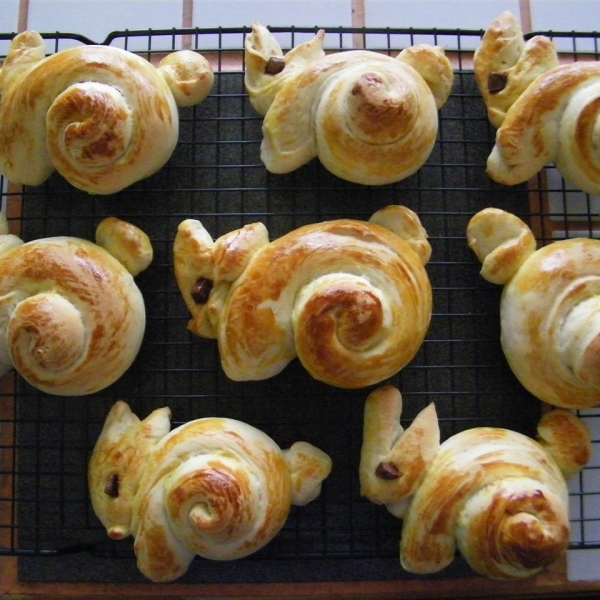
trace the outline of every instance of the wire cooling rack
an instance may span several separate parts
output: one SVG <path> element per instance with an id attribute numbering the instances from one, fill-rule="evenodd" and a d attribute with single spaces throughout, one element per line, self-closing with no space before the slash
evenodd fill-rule
<path id="1" fill-rule="evenodd" d="M 235 582 L 363 580 L 408 578 L 397 562 L 401 522 L 359 495 L 358 471 L 364 402 L 370 389 L 354 391 L 336 390 L 312 380 L 295 361 L 278 376 L 263 382 L 232 383 L 222 373 L 215 341 L 196 338 L 185 329 L 189 317 L 173 275 L 172 246 L 178 224 L 188 217 L 199 218 L 214 237 L 254 221 L 264 221 L 273 239 L 303 224 L 340 217 L 366 218 L 386 204 L 401 203 L 416 211 L 427 229 L 433 251 L 427 268 L 434 290 L 434 312 L 427 338 L 415 359 L 390 382 L 402 389 L 405 405 L 403 424 L 408 425 L 421 408 L 435 401 L 443 439 L 461 430 L 482 425 L 507 427 L 533 436 L 541 408 L 510 373 L 499 345 L 499 289 L 479 277 L 479 265 L 466 243 L 466 226 L 472 214 L 487 206 L 499 206 L 528 220 L 542 245 L 561 236 L 594 235 L 598 217 L 597 199 L 569 190 L 550 168 L 528 186 L 502 187 L 485 175 L 485 162 L 495 139 L 472 73 L 472 52 L 481 38 L 482 31 L 361 29 L 327 29 L 325 43 L 330 52 L 360 47 L 392 54 L 418 42 L 443 46 L 455 65 L 455 85 L 450 99 L 441 110 L 438 141 L 427 163 L 413 176 L 397 184 L 380 187 L 359 186 L 335 178 L 315 160 L 290 175 L 270 175 L 260 161 L 261 117 L 250 107 L 243 83 L 243 44 L 248 28 L 199 30 L 133 31 L 111 34 L 104 43 L 126 48 L 154 61 L 170 51 L 189 46 L 212 59 L 216 75 L 214 90 L 202 105 L 180 110 L 181 131 L 178 147 L 168 164 L 157 174 L 111 197 L 89 196 L 73 188 L 55 174 L 43 186 L 18 188 L 2 181 L 3 207 L 24 241 L 52 235 L 73 235 L 91 239 L 101 218 L 114 215 L 138 225 L 150 236 L 156 253 L 152 266 L 136 278 L 147 307 L 147 331 L 140 354 L 125 376 L 109 388 L 90 397 L 60 398 L 37 392 L 12 372 L 2 379 L 0 458 L 0 555 L 19 555 L 19 578 L 25 581 L 81 581 L 115 582 L 144 580 L 135 567 L 131 540 L 110 542 L 90 507 L 86 480 L 87 462 L 109 408 L 118 399 L 126 400 L 140 417 L 165 404 L 172 408 L 173 426 L 202 416 L 225 416 L 240 419 L 264 430 L 284 448 L 301 439 L 328 451 L 335 467 L 319 498 L 304 508 L 294 508 L 283 530 L 265 549 L 236 563 L 213 563 L 198 558 L 182 581 Z M 571 487 L 573 548 L 600 547 L 600 486 L 596 485 L 598 457 Z M 567 60 L 598 59 L 597 38 L 591 34 L 552 34 Z M 315 29 L 272 28 L 284 50 L 314 36 Z M 44 34 L 48 53 L 91 42 L 79 35 Z M 440 577 L 458 577 L 471 573 L 459 557 Z M 0 50 L 5 56 L 11 35 L 0 36 Z M 597 411 L 586 411 L 585 416 L 594 427 Z"/>

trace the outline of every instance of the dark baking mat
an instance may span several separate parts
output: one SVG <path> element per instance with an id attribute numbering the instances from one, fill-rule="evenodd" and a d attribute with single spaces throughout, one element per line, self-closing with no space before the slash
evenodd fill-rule
<path id="1" fill-rule="evenodd" d="M 280 535 L 257 554 L 237 562 L 219 563 L 197 559 L 180 582 L 247 582 L 400 579 L 413 576 L 402 571 L 398 558 L 401 521 L 359 496 L 358 472 L 364 400 L 370 390 L 340 391 L 310 379 L 296 360 L 278 376 L 263 382 L 234 383 L 221 373 L 215 341 L 197 339 L 186 330 L 188 315 L 177 289 L 172 268 L 172 244 L 178 224 L 187 217 L 199 218 L 214 237 L 253 221 L 264 221 L 273 239 L 305 223 L 340 217 L 366 218 L 388 203 L 405 204 L 417 212 L 428 232 L 433 250 L 427 269 L 434 288 L 434 313 L 427 339 L 413 362 L 389 381 L 402 389 L 405 405 L 403 421 L 407 426 L 420 409 L 434 401 L 440 418 L 443 439 L 460 430 L 481 425 L 505 426 L 531 435 L 539 414 L 539 404 L 516 383 L 500 350 L 498 308 L 501 289 L 480 279 L 479 264 L 465 242 L 467 220 L 477 211 L 491 204 L 528 217 L 528 193 L 524 187 L 504 188 L 488 180 L 484 165 L 494 139 L 471 71 L 457 70 L 453 94 L 441 111 L 438 142 L 426 165 L 415 175 L 393 186 L 369 187 L 347 183 L 326 172 L 316 159 L 290 175 L 269 175 L 260 161 L 261 119 L 248 104 L 241 72 L 217 72 L 214 91 L 202 105 L 181 111 L 180 142 L 170 162 L 156 175 L 112 197 L 88 196 L 72 188 L 56 174 L 42 187 L 25 189 L 22 236 L 26 240 L 53 235 L 75 235 L 91 239 L 98 221 L 112 214 L 144 228 L 154 243 L 155 261 L 137 280 L 146 300 L 148 319 L 144 345 L 129 373 L 109 388 L 86 399 L 46 396 L 18 380 L 16 399 L 16 463 L 14 549 L 19 555 L 19 580 L 26 582 L 143 582 L 136 568 L 130 540 L 110 542 L 90 508 L 86 482 L 87 461 L 108 410 L 117 399 L 125 399 L 142 418 L 157 406 L 171 406 L 175 425 L 205 416 L 231 416 L 263 429 L 284 448 L 298 440 L 308 440 L 331 455 L 334 467 L 320 497 L 306 507 L 295 508 Z M 459 558 L 438 577 L 458 577 L 471 573 Z"/>

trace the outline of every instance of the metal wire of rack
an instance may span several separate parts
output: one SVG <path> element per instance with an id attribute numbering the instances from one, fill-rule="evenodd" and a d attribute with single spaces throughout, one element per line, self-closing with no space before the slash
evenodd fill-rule
<path id="1" fill-rule="evenodd" d="M 428 232 L 433 250 L 427 269 L 434 289 L 434 313 L 427 339 L 415 359 L 390 382 L 400 387 L 406 403 L 402 421 L 407 424 L 428 402 L 435 402 L 444 439 L 465 428 L 483 425 L 507 427 L 533 435 L 541 407 L 515 380 L 499 348 L 499 288 L 480 279 L 478 263 L 465 242 L 466 223 L 475 212 L 487 206 L 503 207 L 529 221 L 542 244 L 575 230 L 593 236 L 599 219 L 593 198 L 585 197 L 583 213 L 574 220 L 564 183 L 549 191 L 547 172 L 530 186 L 502 187 L 485 175 L 485 162 L 494 138 L 472 73 L 472 52 L 481 37 L 482 31 L 338 28 L 325 31 L 330 52 L 360 46 L 394 55 L 405 47 L 422 42 L 442 45 L 455 63 L 455 85 L 448 103 L 441 109 L 438 140 L 430 158 L 418 173 L 397 184 L 375 188 L 347 183 L 326 172 L 317 160 L 288 175 L 270 175 L 260 161 L 261 117 L 250 107 L 243 83 L 243 41 L 248 29 L 213 29 L 114 32 L 103 42 L 131 49 L 152 60 L 168 51 L 188 46 L 210 57 L 216 67 L 215 89 L 203 104 L 180 110 L 180 140 L 172 159 L 159 173 L 111 197 L 87 196 L 54 175 L 40 188 L 16 188 L 3 181 L 3 205 L 25 241 L 52 235 L 72 235 L 92 239 L 96 224 L 106 216 L 117 216 L 135 223 L 150 235 L 156 256 L 151 267 L 137 278 L 148 309 L 146 336 L 138 358 L 125 376 L 106 390 L 86 398 L 56 398 L 37 391 L 13 373 L 3 377 L 0 427 L 0 555 L 19 555 L 20 576 L 26 580 L 79 580 L 82 564 L 95 566 L 85 574 L 101 581 L 141 581 L 132 563 L 132 541 L 110 542 L 91 509 L 87 489 L 87 461 L 110 406 L 118 399 L 126 400 L 140 417 L 165 404 L 173 410 L 174 426 L 203 416 L 227 416 L 246 421 L 264 430 L 284 448 L 300 438 L 313 443 L 332 455 L 334 469 L 317 501 L 293 512 L 279 536 L 260 552 L 233 565 L 207 563 L 190 570 L 184 581 L 267 581 L 406 578 L 397 561 L 401 522 L 359 496 L 358 473 L 364 401 L 369 390 L 350 391 L 333 389 L 311 379 L 296 361 L 279 376 L 263 382 L 234 383 L 222 375 L 215 341 L 197 339 L 186 330 L 188 314 L 176 286 L 172 268 L 172 245 L 177 226 L 185 217 L 199 218 L 215 238 L 244 224 L 263 220 L 273 239 L 303 224 L 338 217 L 366 218 L 388 203 L 405 204 L 417 212 Z M 589 466 L 572 493 L 575 548 L 600 547 L 600 535 L 587 535 L 600 520 L 598 488 L 587 489 L 584 478 L 598 466 Z M 551 33 L 556 39 L 571 45 L 565 52 L 575 60 L 582 56 L 599 59 L 595 34 Z M 91 41 L 74 34 L 44 34 L 50 53 Z M 316 32 L 307 28 L 272 28 L 287 50 Z M 459 558 L 442 576 L 457 577 L 469 572 Z M 59 575 L 44 566 L 43 556 L 61 556 Z"/>

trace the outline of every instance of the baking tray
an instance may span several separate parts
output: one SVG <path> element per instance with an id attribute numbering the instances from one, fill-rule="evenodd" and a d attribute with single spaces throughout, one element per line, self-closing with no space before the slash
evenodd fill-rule
<path id="1" fill-rule="evenodd" d="M 416 210 L 429 234 L 433 254 L 427 268 L 433 286 L 434 313 L 426 341 L 413 361 L 389 382 L 399 387 L 405 399 L 404 425 L 430 402 L 436 402 L 443 440 L 462 429 L 484 425 L 507 427 L 532 436 L 543 407 L 517 383 L 507 366 L 499 345 L 499 288 L 480 278 L 478 261 L 467 247 L 465 233 L 469 217 L 486 206 L 496 206 L 518 214 L 532 226 L 541 244 L 576 233 L 593 236 L 599 219 L 594 199 L 567 189 L 549 168 L 528 185 L 504 188 L 485 175 L 485 162 L 495 139 L 472 73 L 472 52 L 481 38 L 482 31 L 326 28 L 326 50 L 336 51 L 362 47 L 393 55 L 415 42 L 442 45 L 455 65 L 455 87 L 441 112 L 438 139 L 430 159 L 415 175 L 397 184 L 379 187 L 358 186 L 332 176 L 315 160 L 290 175 L 270 175 L 259 160 L 262 118 L 251 108 L 243 84 L 243 42 L 249 28 L 114 32 L 103 42 L 135 51 L 155 63 L 167 52 L 184 47 L 200 51 L 212 61 L 216 75 L 214 89 L 204 104 L 180 110 L 180 140 L 173 157 L 159 173 L 111 197 L 90 196 L 71 187 L 56 173 L 42 187 L 16 187 L 2 180 L 3 204 L 13 228 L 25 241 L 52 235 L 72 235 L 93 239 L 95 227 L 105 216 L 117 216 L 141 227 L 151 238 L 156 256 L 150 268 L 136 278 L 146 301 L 147 327 L 143 347 L 129 372 L 111 387 L 90 397 L 60 398 L 37 391 L 12 372 L 2 379 L 1 432 L 0 555 L 17 557 L 19 582 L 145 583 L 135 564 L 131 540 L 111 542 L 90 508 L 86 480 L 87 462 L 109 408 L 118 399 L 126 400 L 140 417 L 165 404 L 171 407 L 174 426 L 198 417 L 219 416 L 238 418 L 264 430 L 284 448 L 302 438 L 330 453 L 334 466 L 319 498 L 306 507 L 294 508 L 283 530 L 267 547 L 246 559 L 224 563 L 196 559 L 180 583 L 282 583 L 402 581 L 418 578 L 402 570 L 397 559 L 401 522 L 359 495 L 358 471 L 364 401 L 371 388 L 356 391 L 338 390 L 312 380 L 296 361 L 268 381 L 236 383 L 222 375 L 215 341 L 198 339 L 185 329 L 189 317 L 173 275 L 172 246 L 178 223 L 189 217 L 200 219 L 214 237 L 253 221 L 264 221 L 273 239 L 303 224 L 340 217 L 367 219 L 377 209 L 396 202 Z M 573 548 L 600 548 L 598 489 L 585 483 L 598 467 L 590 465 L 572 487 Z M 599 59 L 595 34 L 553 33 L 564 60 Z M 271 28 L 285 50 L 315 35 L 312 28 Z M 49 53 L 92 41 L 76 34 L 44 33 Z M 459 556 L 451 566 L 427 580 L 455 581 L 474 575 Z M 12 34 L 0 35 L 0 50 L 5 53 Z"/>

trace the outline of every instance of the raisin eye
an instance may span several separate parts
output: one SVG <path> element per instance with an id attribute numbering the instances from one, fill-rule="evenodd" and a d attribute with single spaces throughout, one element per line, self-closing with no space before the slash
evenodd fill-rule
<path id="1" fill-rule="evenodd" d="M 489 75 L 488 80 L 488 92 L 493 95 L 498 93 L 502 91 L 506 87 L 507 81 L 507 74 L 494 72 Z"/>
<path id="2" fill-rule="evenodd" d="M 265 74 L 270 75 L 275 75 L 283 71 L 285 67 L 285 62 L 282 58 L 276 57 L 270 57 L 266 65 L 264 70 Z"/>
<path id="3" fill-rule="evenodd" d="M 208 301 L 209 295 L 213 287 L 213 283 L 211 280 L 204 278 L 199 278 L 191 291 L 191 295 L 193 300 L 198 304 L 204 304 Z"/>
<path id="4" fill-rule="evenodd" d="M 387 480 L 397 479 L 400 478 L 401 474 L 397 467 L 394 463 L 388 462 L 381 462 L 377 467 L 375 472 L 376 476 L 382 479 Z"/>
<path id="5" fill-rule="evenodd" d="M 119 495 L 119 487 L 120 483 L 119 478 L 117 474 L 112 474 L 109 479 L 104 489 L 104 493 L 113 498 L 117 498 Z"/>

